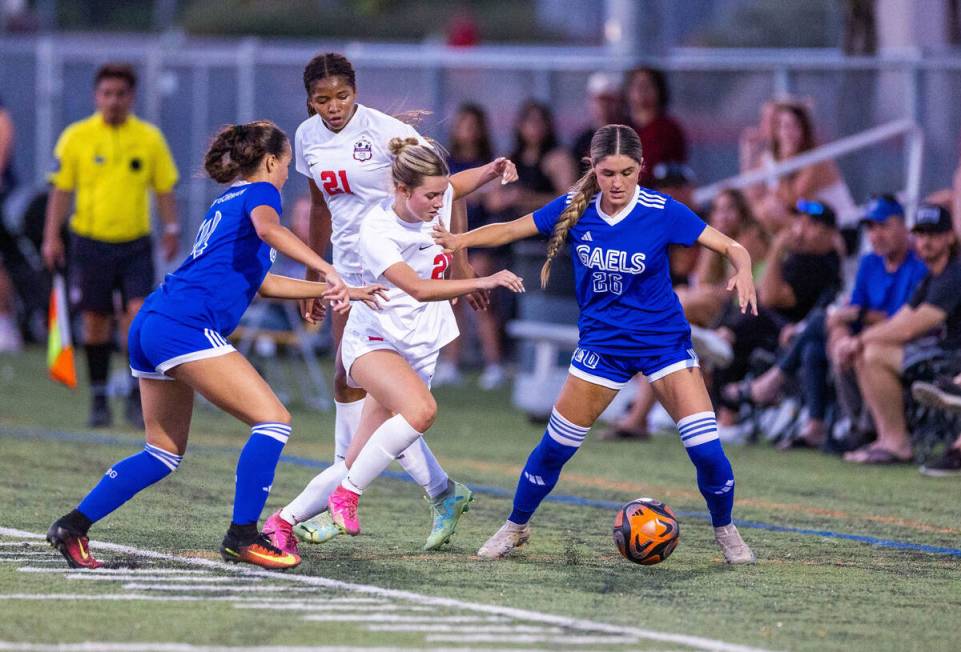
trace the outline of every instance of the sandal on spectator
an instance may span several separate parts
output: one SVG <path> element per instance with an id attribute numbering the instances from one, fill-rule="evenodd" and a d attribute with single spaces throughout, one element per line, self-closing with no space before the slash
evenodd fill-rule
<path id="1" fill-rule="evenodd" d="M 901 458 L 897 456 L 892 452 L 884 448 L 877 446 L 868 446 L 848 453 L 843 456 L 844 461 L 858 464 L 881 465 L 911 464 L 913 460 L 910 458 Z"/>

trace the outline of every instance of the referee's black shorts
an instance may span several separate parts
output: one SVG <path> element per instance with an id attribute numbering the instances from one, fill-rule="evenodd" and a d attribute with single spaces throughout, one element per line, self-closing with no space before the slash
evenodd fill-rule
<path id="1" fill-rule="evenodd" d="M 124 309 L 130 300 L 145 297 L 153 290 L 155 277 L 152 253 L 152 242 L 149 236 L 123 243 L 107 243 L 72 234 L 69 271 L 70 283 L 70 302 L 75 310 L 110 314 L 114 314 L 114 292 L 119 291 Z"/>

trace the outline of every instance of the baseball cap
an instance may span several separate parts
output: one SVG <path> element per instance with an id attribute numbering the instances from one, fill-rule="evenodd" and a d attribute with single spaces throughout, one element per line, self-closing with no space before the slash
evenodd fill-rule
<path id="1" fill-rule="evenodd" d="M 595 72 L 588 77 L 586 89 L 589 96 L 618 95 L 621 93 L 622 81 L 620 76 L 612 73 L 602 72 Z"/>
<path id="2" fill-rule="evenodd" d="M 882 223 L 892 216 L 904 216 L 905 212 L 903 207 L 893 195 L 885 194 L 874 196 L 871 200 L 866 211 L 861 220 L 861 224 L 870 223 Z"/>
<path id="3" fill-rule="evenodd" d="M 651 171 L 651 175 L 654 181 L 653 185 L 660 188 L 684 186 L 694 183 L 696 178 L 692 169 L 688 166 L 679 162 L 663 162 L 655 165 Z"/>
<path id="4" fill-rule="evenodd" d="M 831 228 L 837 228 L 837 220 L 835 212 L 828 204 L 818 201 L 800 199 L 795 206 L 795 213 L 799 215 L 803 214 L 820 223 Z"/>
<path id="5" fill-rule="evenodd" d="M 937 233 L 948 232 L 952 230 L 952 222 L 950 213 L 944 208 L 940 206 L 932 204 L 921 204 L 917 209 L 912 227 L 912 232 Z"/>

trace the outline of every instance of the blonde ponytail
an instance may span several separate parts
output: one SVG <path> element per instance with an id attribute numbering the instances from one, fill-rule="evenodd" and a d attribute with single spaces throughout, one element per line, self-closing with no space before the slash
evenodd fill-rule
<path id="1" fill-rule="evenodd" d="M 392 177 L 395 184 L 403 185 L 411 189 L 418 187 L 422 184 L 425 177 L 438 176 L 449 176 L 449 169 L 445 159 L 443 149 L 435 143 L 426 144 L 413 137 L 402 138 L 394 137 L 388 143 L 388 150 L 393 157 L 392 168 Z"/>
<path id="2" fill-rule="evenodd" d="M 599 189 L 595 172 L 592 166 L 575 184 L 571 190 L 572 195 L 569 204 L 559 216 L 547 245 L 547 257 L 542 267 L 540 275 L 541 287 L 545 288 L 549 280 L 552 262 L 564 244 L 571 228 L 576 224 Z"/>

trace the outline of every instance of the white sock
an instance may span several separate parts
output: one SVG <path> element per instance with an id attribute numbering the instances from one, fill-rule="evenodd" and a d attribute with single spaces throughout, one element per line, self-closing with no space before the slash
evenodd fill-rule
<path id="1" fill-rule="evenodd" d="M 397 458 L 398 462 L 411 478 L 424 489 L 430 499 L 435 498 L 447 489 L 449 478 L 430 449 L 423 437 L 421 437 L 409 447 Z"/>
<path id="2" fill-rule="evenodd" d="M 339 460 L 316 476 L 312 480 L 297 497 L 281 510 L 280 517 L 292 525 L 305 521 L 321 513 L 327 509 L 329 496 L 347 475 L 347 468 L 343 460 Z"/>
<path id="3" fill-rule="evenodd" d="M 362 493 L 389 465 L 395 459 L 423 435 L 414 429 L 401 414 L 397 414 L 386 421 L 375 431 L 351 467 L 341 486 L 356 493 Z"/>
<path id="4" fill-rule="evenodd" d="M 335 461 L 345 460 L 347 451 L 355 433 L 359 427 L 364 403 L 364 399 L 347 403 L 335 402 Z"/>

